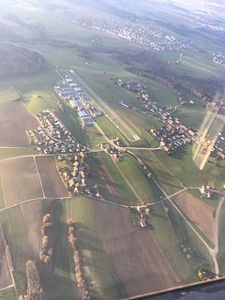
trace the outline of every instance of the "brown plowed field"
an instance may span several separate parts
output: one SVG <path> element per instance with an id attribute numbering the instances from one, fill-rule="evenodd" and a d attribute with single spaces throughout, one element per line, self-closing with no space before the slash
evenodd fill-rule
<path id="1" fill-rule="evenodd" d="M 6 255 L 5 243 L 4 242 L 4 236 L 3 238 L 1 227 L 0 229 L 0 289 L 7 287 L 12 284 L 12 282 L 9 268 Z"/>
<path id="2" fill-rule="evenodd" d="M 215 218 L 213 217 L 214 213 L 214 209 L 193 196 L 189 193 L 188 192 L 184 192 L 180 194 L 173 198 L 173 200 L 183 212 L 184 212 L 188 219 L 197 225 L 200 230 L 213 242 L 214 242 L 215 236 Z"/>
<path id="3" fill-rule="evenodd" d="M 0 147 L 25 147 L 29 146 L 28 137 L 27 139 L 26 130 L 33 129 L 38 127 L 38 123 L 36 119 L 32 115 L 28 113 L 26 109 L 20 101 L 15 101 L 10 103 L 4 104 L 0 106 Z"/>
<path id="4" fill-rule="evenodd" d="M 111 259 L 115 268 L 115 269 L 127 292 L 128 296 L 135 296 L 145 293 L 149 293 L 166 289 L 177 286 L 178 284 L 178 280 L 165 257 L 161 253 L 154 241 L 148 229 L 135 229 L 132 225 L 128 209 L 108 205 L 103 203 L 93 202 L 96 215 L 97 228 L 105 250 Z"/>
<path id="5" fill-rule="evenodd" d="M 43 196 L 40 180 L 38 176 L 37 171 L 35 164 L 34 159 L 29 157 L 30 158 L 23 158 L 6 160 L 0 162 L 0 175 L 3 189 L 4 199 L 7 206 L 8 206 L 27 200 L 34 198 L 42 198 Z"/>
<path id="6" fill-rule="evenodd" d="M 60 177 L 56 168 L 55 161 L 53 157 L 37 157 L 36 160 L 38 168 L 41 178 L 45 195 L 48 198 L 58 198 L 67 197 L 68 193 Z"/>

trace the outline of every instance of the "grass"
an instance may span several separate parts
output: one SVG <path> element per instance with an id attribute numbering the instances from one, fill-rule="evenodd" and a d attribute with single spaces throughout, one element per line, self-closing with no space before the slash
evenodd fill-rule
<path id="1" fill-rule="evenodd" d="M 63 298 L 70 300 L 75 299 L 79 297 L 79 292 L 76 283 L 73 269 L 73 265 L 72 250 L 69 245 L 67 239 L 67 232 L 66 219 L 64 219 L 64 212 L 63 205 L 65 204 L 57 200 L 53 201 L 49 201 L 44 203 L 43 208 L 43 214 L 49 212 L 52 214 L 54 223 L 54 242 L 53 249 L 52 273 L 44 264 L 40 264 L 40 273 L 44 290 L 47 294 L 51 295 L 51 300 L 59 300 Z"/>
<path id="2" fill-rule="evenodd" d="M 167 164 L 159 158 L 157 153 L 161 153 L 161 151 L 159 152 L 144 150 L 134 150 L 131 152 L 133 152 L 141 158 L 144 162 L 151 172 L 153 177 L 158 181 L 161 186 L 165 191 L 168 195 L 170 195 L 184 188 L 182 184 L 179 180 L 171 171 L 167 166 Z"/>
<path id="3" fill-rule="evenodd" d="M 181 93 L 183 98 L 187 101 L 189 102 L 191 100 L 195 103 L 193 104 L 186 104 L 185 107 L 197 109 L 198 110 L 203 109 L 204 105 L 202 100 L 194 95 L 192 93 L 185 89 L 180 87 L 179 89 L 178 87 L 179 92 Z"/>
<path id="4" fill-rule="evenodd" d="M 104 136 L 93 126 L 90 126 L 83 129 L 84 133 L 83 133 L 87 138 L 88 141 L 86 145 L 93 150 L 97 150 L 99 149 L 99 145 L 107 141 L 105 140 Z"/>
<path id="5" fill-rule="evenodd" d="M 4 195 L 2 181 L 0 177 L 0 207 L 1 209 L 5 207 Z"/>
<path id="6" fill-rule="evenodd" d="M 4 88 L 0 88 L 0 104 L 2 104 L 13 101 L 14 100 L 19 98 L 19 95 L 16 90 L 12 87 L 4 87 L 6 88 L 2 87 Z"/>
<path id="7" fill-rule="evenodd" d="M 181 107 L 183 108 L 178 108 L 178 110 L 176 112 L 176 117 L 177 115 L 180 119 L 181 123 L 182 123 L 189 128 L 193 128 L 195 130 L 199 130 L 200 127 L 205 116 L 205 111 L 194 108 L 188 107 Z"/>
<path id="8" fill-rule="evenodd" d="M 156 242 L 166 257 L 171 266 L 183 284 L 188 284 L 195 281 L 200 280 L 197 276 L 197 272 L 200 264 L 205 258 L 206 253 L 202 254 L 202 255 L 198 253 L 199 249 L 193 248 L 192 251 L 195 249 L 197 254 L 193 255 L 190 259 L 187 258 L 181 247 L 182 243 L 186 247 L 191 247 L 193 235 L 189 231 L 189 236 L 191 236 L 190 240 L 188 236 L 186 240 L 178 234 L 177 230 L 174 230 L 175 222 L 171 222 L 166 210 L 163 205 L 159 203 L 159 204 L 153 206 L 148 221 L 150 225 L 151 231 L 153 235 Z M 185 228 L 184 221 L 179 219 L 179 227 Z M 196 260 L 200 257 L 200 261 L 198 261 L 198 265 L 196 265 Z M 172 212 L 169 216 L 172 217 Z"/>
<path id="9" fill-rule="evenodd" d="M 210 57 L 206 57 L 199 54 L 193 53 L 193 51 L 191 50 L 182 51 L 184 55 L 182 57 L 181 64 L 177 65 L 171 65 L 167 68 L 170 69 L 176 73 L 181 75 L 185 74 L 191 76 L 194 74 L 195 78 L 204 78 L 210 76 L 217 76 L 221 69 L 222 68 L 217 66 L 217 65 L 212 63 L 212 59 Z"/>
<path id="10" fill-rule="evenodd" d="M 149 90 L 150 94 L 150 98 L 152 101 L 156 101 L 163 106 L 164 105 L 172 105 L 176 106 L 178 104 L 177 99 L 176 91 L 171 88 L 166 87 L 163 85 L 155 81 L 151 80 L 147 80 L 147 87 Z"/>
<path id="11" fill-rule="evenodd" d="M 202 171 L 198 169 L 194 162 L 192 158 L 193 154 L 191 145 L 187 146 L 184 146 L 172 154 L 168 155 L 162 152 L 157 152 L 156 155 L 159 160 L 171 171 L 173 175 L 177 178 L 185 185 L 189 187 L 200 187 L 203 185 L 208 185 L 209 183 L 214 184 L 216 188 L 220 189 L 222 188 L 225 176 L 225 164 L 222 160 L 217 167 L 211 159 L 207 162 L 205 167 Z"/>
<path id="12" fill-rule="evenodd" d="M 7 243 L 9 247 L 10 254 L 11 254 L 14 271 L 14 279 L 16 283 L 17 290 L 19 294 L 25 294 L 26 288 L 26 283 L 25 264 L 28 259 L 34 259 L 34 254 L 32 250 L 32 246 L 29 241 L 28 236 L 28 229 L 25 225 L 24 218 L 22 211 L 19 206 L 15 208 L 11 209 L 1 213 L 1 219 L 4 235 Z"/>
<path id="13" fill-rule="evenodd" d="M 184 220 L 172 205 L 168 202 L 166 202 L 165 205 L 168 209 L 168 216 L 171 223 L 173 229 L 179 241 L 180 245 L 183 245 L 186 249 L 190 248 L 191 253 L 191 258 L 189 262 L 191 266 L 192 278 L 196 278 L 196 274 L 199 269 L 206 269 L 214 272 L 214 268 L 212 260 L 208 251 L 184 221 Z"/>
<path id="14" fill-rule="evenodd" d="M 14 157 L 20 156 L 33 155 L 37 154 L 37 152 L 31 149 L 27 148 L 18 148 L 14 147 L 10 148 L 1 148 L 0 146 L 0 160 L 9 158 Z"/>
<path id="15" fill-rule="evenodd" d="M 118 170 L 133 192 L 138 200 L 139 203 L 145 202 L 146 203 L 154 202 L 160 199 L 161 194 L 152 181 L 151 178 L 149 180 L 147 177 L 144 173 L 144 171 L 141 166 L 139 166 L 136 160 L 136 159 L 129 155 L 124 155 L 122 159 L 122 160 L 117 163 L 116 164 Z"/>
<path id="16" fill-rule="evenodd" d="M 78 245 L 83 257 L 83 266 L 89 270 L 91 280 L 94 284 L 95 298 L 99 299 L 103 299 L 106 294 L 108 299 L 117 299 L 124 295 L 124 290 L 122 285 L 116 274 L 112 264 L 109 258 L 103 249 L 100 238 L 99 238 L 94 217 L 95 213 L 90 200 L 83 198 L 75 198 L 73 199 L 68 199 L 64 201 L 57 201 L 49 202 L 45 209 L 52 212 L 55 218 L 56 225 L 56 229 L 60 237 L 59 243 L 57 243 L 57 254 L 55 258 L 55 264 L 57 267 L 57 273 L 65 274 L 62 270 L 69 272 L 71 267 L 68 266 L 68 257 L 64 254 L 69 252 L 65 250 L 66 237 L 65 224 L 70 217 L 77 223 L 77 239 Z M 60 286 L 59 288 L 55 287 L 60 294 L 53 299 L 62 299 L 59 295 L 63 296 L 63 290 L 66 291 L 66 287 Z M 59 245 L 61 240 L 61 246 Z M 70 297 L 65 299 L 71 299 Z"/>
<path id="17" fill-rule="evenodd" d="M 26 96 L 24 97 L 25 103 L 25 105 L 29 112 L 30 112 L 34 115 L 36 115 L 40 112 L 44 110 L 46 110 L 50 108 L 49 103 L 46 98 L 46 95 L 48 99 L 49 97 L 50 96 L 46 93 L 42 91 L 33 91 L 30 93 L 26 94 Z"/>
<path id="18" fill-rule="evenodd" d="M 97 153 L 91 163 L 92 177 L 91 176 L 90 181 L 93 185 L 97 184 L 99 188 L 101 193 L 104 197 L 107 200 L 113 202 L 118 202 L 118 197 L 112 194 L 106 180 L 100 175 L 99 168 L 99 164 L 103 164 L 109 173 L 110 176 L 114 187 L 121 196 L 121 198 L 124 198 L 125 204 L 132 205 L 138 203 L 138 200 L 136 196 L 132 191 L 123 176 L 118 170 L 118 169 L 116 165 L 113 161 L 110 156 L 105 153 Z"/>
<path id="19" fill-rule="evenodd" d="M 115 138 L 122 135 L 120 135 L 120 134 L 112 122 L 105 116 L 102 116 L 98 118 L 97 117 L 96 122 L 100 127 L 108 138 L 111 139 Z"/>
<path id="20" fill-rule="evenodd" d="M 67 105 L 64 105 L 64 107 L 65 111 L 58 110 L 57 114 L 61 120 L 64 124 L 66 128 L 70 131 L 76 140 L 80 143 L 88 146 L 88 139 L 81 127 L 78 115 L 76 111 Z"/>
<path id="21" fill-rule="evenodd" d="M 9 289 L 2 291 L 0 291 L 0 300 L 17 300 L 17 298 L 14 288 L 9 288 Z"/>
<path id="22" fill-rule="evenodd" d="M 224 238 L 225 230 L 225 202 L 222 207 L 221 214 L 220 213 L 219 228 L 219 252 L 217 258 L 218 256 L 218 261 L 220 270 L 220 274 L 223 275 L 225 274 L 225 267 L 224 263 L 225 255 L 225 243 Z"/>

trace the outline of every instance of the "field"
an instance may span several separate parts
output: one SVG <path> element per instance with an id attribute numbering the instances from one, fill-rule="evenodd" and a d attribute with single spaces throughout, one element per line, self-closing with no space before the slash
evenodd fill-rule
<path id="1" fill-rule="evenodd" d="M 2 230 L 2 228 L 1 227 L 0 242 L 0 280 L 0 289 L 2 289 L 12 285 L 12 280 L 9 267 L 7 258 L 6 247 L 4 238 Z"/>
<path id="2" fill-rule="evenodd" d="M 95 203 L 94 206 L 96 217 L 98 230 L 105 250 L 111 258 L 117 273 L 123 284 L 129 296 L 135 296 L 144 293 L 148 293 L 165 289 L 178 284 L 178 280 L 176 276 L 173 272 L 168 262 L 158 248 L 148 230 L 134 229 L 132 225 L 129 214 L 129 210 L 117 207 L 113 207 L 103 204 Z"/>
<path id="3" fill-rule="evenodd" d="M 26 285 L 25 264 L 28 259 L 37 259 L 39 255 L 39 248 L 41 236 L 40 227 L 41 218 L 42 206 L 40 201 L 33 202 L 16 207 L 4 212 L 1 212 L 1 221 L 5 238 L 8 245 L 12 260 L 12 263 L 14 271 L 13 275 L 16 283 L 17 290 L 19 294 L 24 294 L 26 289 Z"/>
<path id="4" fill-rule="evenodd" d="M 215 213 L 213 209 L 209 206 L 196 198 L 189 193 L 188 192 L 184 192 L 174 197 L 173 200 L 178 206 L 192 222 L 194 224 L 203 232 L 212 243 L 214 243 L 215 237 Z"/>
<path id="5" fill-rule="evenodd" d="M 122 204 L 134 204 L 138 202 L 135 195 L 127 183 L 122 176 L 118 171 L 117 167 L 110 156 L 100 152 L 97 156 L 96 154 L 94 158 L 91 162 L 92 175 L 90 179 L 93 184 L 97 183 L 101 193 L 106 200 Z M 105 172 L 104 177 L 101 170 L 101 166 Z"/>
<path id="6" fill-rule="evenodd" d="M 164 202 L 165 203 L 159 203 L 153 206 L 148 221 L 150 228 L 152 234 L 159 247 L 166 257 L 182 283 L 188 283 L 198 281 L 199 279 L 197 275 L 198 270 L 203 267 L 211 269 L 212 267 L 212 262 L 206 248 L 201 243 L 182 218 L 168 203 Z M 186 249 L 191 248 L 191 254 L 189 257 Z"/>
<path id="7" fill-rule="evenodd" d="M 54 275 L 59 281 L 61 285 L 53 286 L 49 286 L 49 278 L 46 278 L 47 282 L 46 281 L 47 288 L 53 293 L 52 300 L 60 300 L 64 297 L 69 300 L 76 299 L 77 290 L 71 263 L 72 257 L 66 238 L 67 233 L 65 224 L 70 217 L 76 222 L 76 232 L 78 247 L 82 254 L 82 259 L 83 267 L 86 271 L 89 279 L 89 284 L 92 288 L 92 294 L 94 299 L 104 299 L 106 294 L 108 299 L 118 299 L 124 297 L 126 293 L 111 261 L 104 249 L 97 229 L 96 220 L 93 216 L 95 212 L 92 201 L 81 197 L 67 199 L 60 201 L 44 201 L 44 211 L 52 212 L 56 226 L 56 233 L 59 236 L 55 245 L 55 249 L 56 253 L 53 264 L 54 266 Z"/>
<path id="8" fill-rule="evenodd" d="M 0 147 L 28 147 L 29 145 L 28 140 L 26 134 L 26 130 L 32 129 L 38 127 L 38 122 L 28 113 L 23 105 L 19 102 L 10 102 L 12 103 L 5 104 L 0 107 Z"/>
<path id="9" fill-rule="evenodd" d="M 223 52 L 225 42 L 215 34 L 201 30 L 198 15 L 185 10 L 177 11 L 174 6 L 168 5 L 168 10 L 163 6 L 140 1 L 133 2 L 101 0 L 101 10 L 95 0 L 77 4 L 67 1 L 56 0 L 52 3 L 22 0 L 7 5 L 1 0 L 2 8 L 0 15 L 1 32 L 0 38 L 11 45 L 17 44 L 26 50 L 35 52 L 43 63 L 43 68 L 36 72 L 11 76 L 5 75 L 0 84 L 0 217 L 4 235 L 12 258 L 16 288 L 19 294 L 24 294 L 26 290 L 25 262 L 29 259 L 34 260 L 38 268 L 43 289 L 43 300 L 72 300 L 80 297 L 74 273 L 74 263 L 67 237 L 68 231 L 67 222 L 70 217 L 75 221 L 76 244 L 81 254 L 81 264 L 93 299 L 106 299 L 113 300 L 155 292 L 199 281 L 198 271 L 203 268 L 210 271 L 216 271 L 215 259 L 212 254 L 217 241 L 216 216 L 220 196 L 209 199 L 202 198 L 198 189 L 203 185 L 214 185 L 220 194 L 224 193 L 225 162 L 210 158 L 201 172 L 193 162 L 192 146 L 187 145 L 169 155 L 158 149 L 145 149 L 159 147 L 159 142 L 149 133 L 149 129 L 162 127 L 163 123 L 149 112 L 135 94 L 115 84 L 119 77 L 126 82 L 134 80 L 143 81 L 151 101 L 156 101 L 162 106 L 171 105 L 175 115 L 188 127 L 198 130 L 206 113 L 207 101 L 211 101 L 220 89 L 220 79 L 224 78 L 225 71 L 224 66 L 213 63 L 210 51 Z M 46 109 L 52 109 L 79 143 L 95 150 L 88 161 L 92 175 L 86 179 L 91 191 L 96 184 L 105 201 L 82 197 L 70 197 L 57 171 L 55 157 L 40 156 L 29 147 L 26 131 L 40 126 L 34 115 Z M 150 27 L 176 37 L 181 42 L 193 41 L 193 48 L 170 51 L 154 51 L 99 30 L 93 30 L 74 22 L 79 15 L 83 20 L 96 18 Z M 95 119 L 94 126 L 82 129 L 77 112 L 64 100 L 59 98 L 53 90 L 61 79 L 59 74 L 72 76 L 101 109 L 105 115 Z M 39 260 L 42 215 L 52 212 L 54 224 L 53 256 L 51 266 L 47 266 Z M 128 153 L 123 153 L 117 162 L 100 150 L 100 144 L 118 136 L 128 148 Z M 224 229 L 225 207 L 223 203 L 219 221 L 219 252 L 217 256 L 221 275 L 225 273 L 224 260 L 225 256 Z M 12 283 L 7 269 L 2 236 L 0 234 L 0 289 Z M 140 228 L 138 214 L 135 206 L 144 202 L 149 204 L 150 213 L 145 215 L 147 228 Z M 16 300 L 15 290 L 10 288 L 0 292 L 0 300 Z M 194 104 L 178 105 L 178 90 L 186 100 L 192 99 Z M 122 107 L 121 101 L 134 107 Z M 58 100 L 62 105 L 62 111 L 56 106 Z M 27 66 L 21 58 L 23 69 Z M 176 62 L 182 52 L 181 61 Z M 192 95 L 193 91 L 202 99 Z M 6 64 L 7 71 L 13 71 Z M 207 21 L 212 22 L 209 15 Z"/>
<path id="10" fill-rule="evenodd" d="M 0 87 L 0 103 L 3 104 L 9 102 L 10 102 L 19 98 L 19 95 L 16 90 L 12 87 L 6 87 L 2 86 L 4 87 Z"/>
<path id="11" fill-rule="evenodd" d="M 41 185 L 36 168 L 34 159 L 32 158 L 24 158 L 12 159 L 1 161 L 0 166 L 0 175 L 1 179 L 5 205 L 10 206 L 21 202 L 27 200 L 35 198 L 42 198 L 43 194 Z"/>
<path id="12" fill-rule="evenodd" d="M 33 155 L 37 154 L 37 152 L 31 149 L 27 148 L 22 148 L 24 147 L 19 148 L 15 147 L 8 148 L 3 147 L 2 149 L 0 146 L 0 160 L 8 158 L 16 157 L 20 156 Z"/>
<path id="13" fill-rule="evenodd" d="M 46 198 L 62 198 L 68 196 L 68 194 L 64 185 L 60 177 L 56 168 L 56 165 L 54 157 L 39 157 L 35 158 L 42 183 L 44 191 L 44 193 Z"/>
<path id="14" fill-rule="evenodd" d="M 160 161 L 170 170 L 174 177 L 179 178 L 184 185 L 188 187 L 201 187 L 202 185 L 206 185 L 211 184 L 220 190 L 223 185 L 223 179 L 225 176 L 225 165 L 223 161 L 220 162 L 216 165 L 214 161 L 210 159 L 203 170 L 199 170 L 195 164 L 192 159 L 193 155 L 192 146 L 183 147 L 178 150 L 174 153 L 168 156 L 162 152 L 156 152 L 156 158 Z M 213 199 L 212 201 L 211 201 L 213 206 Z"/>

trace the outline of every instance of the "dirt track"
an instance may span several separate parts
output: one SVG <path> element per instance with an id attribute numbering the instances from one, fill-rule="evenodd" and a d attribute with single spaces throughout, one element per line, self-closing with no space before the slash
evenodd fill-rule
<path id="1" fill-rule="evenodd" d="M 33 198 L 42 198 L 43 196 L 39 178 L 37 172 L 35 164 L 33 158 L 21 158 L 19 159 L 13 159 L 5 161 L 0 162 L 0 175 L 2 184 L 5 203 L 8 206 Z"/>
<path id="2" fill-rule="evenodd" d="M 53 157 L 37 157 L 36 160 L 39 171 L 41 178 L 45 194 L 46 197 L 53 198 L 58 198 L 67 197 L 68 193 L 60 177 L 56 168 L 55 161 Z"/>
<path id="3" fill-rule="evenodd" d="M 0 146 L 5 147 L 25 147 L 29 146 L 28 139 L 27 140 L 26 130 L 32 129 L 38 127 L 38 123 L 36 119 L 29 114 L 24 106 L 19 101 L 8 103 L 0 106 Z"/>
<path id="4" fill-rule="evenodd" d="M 193 196 L 189 193 L 188 192 L 184 192 L 180 194 L 173 198 L 173 201 L 177 204 L 179 208 L 183 211 L 190 221 L 194 222 L 205 235 L 213 242 L 214 242 L 215 238 L 215 218 L 213 217 L 214 211 L 214 209 Z"/>
<path id="5" fill-rule="evenodd" d="M 2 233 L 2 231 L 0 228 L 0 289 L 1 289 L 8 286 L 12 284 L 11 275 L 10 277 L 10 272 L 7 260 L 5 247 L 4 240 Z"/>
<path id="6" fill-rule="evenodd" d="M 132 226 L 129 213 L 129 210 L 100 203 L 95 202 L 93 203 L 96 215 L 97 228 L 105 250 L 111 258 L 116 271 L 124 286 L 127 292 L 128 296 L 135 296 L 140 294 L 152 292 L 170 288 L 178 285 L 178 281 L 169 264 L 155 243 L 148 229 L 136 229 Z"/>

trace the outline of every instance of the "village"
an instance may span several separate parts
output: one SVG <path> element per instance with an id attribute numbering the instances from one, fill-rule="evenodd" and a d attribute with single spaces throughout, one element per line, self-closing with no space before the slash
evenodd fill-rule
<path id="1" fill-rule="evenodd" d="M 91 197 L 101 198 L 100 194 L 97 188 L 90 187 L 87 179 L 91 176 L 91 170 L 89 166 L 89 162 L 90 158 L 85 151 L 81 151 L 74 155 L 62 155 L 58 156 L 57 160 L 58 170 L 61 177 L 68 191 L 73 195 L 85 195 Z"/>
<path id="2" fill-rule="evenodd" d="M 214 63 L 220 65 L 225 66 L 225 55 L 220 52 L 221 53 L 211 52 L 210 55 L 212 56 L 213 60 Z"/>
<path id="3" fill-rule="evenodd" d="M 145 87 L 143 81 L 134 80 L 126 83 L 120 78 L 116 81 L 116 85 L 117 85 L 130 91 L 133 92 L 142 103 L 146 111 L 150 112 L 152 116 L 158 119 L 163 123 L 162 127 L 157 129 L 153 128 L 151 129 L 147 129 L 147 132 L 151 133 L 159 142 L 162 149 L 167 153 L 171 153 L 180 147 L 184 145 L 196 142 L 197 144 L 202 143 L 200 134 L 193 129 L 189 128 L 183 124 L 181 122 L 179 118 L 173 115 L 175 111 L 174 107 L 170 105 L 165 105 L 163 108 L 158 102 L 150 100 L 150 96 Z M 220 137 L 216 142 L 212 150 L 211 155 L 217 159 L 225 159 L 225 149 L 221 145 L 220 140 L 223 141 L 223 136 Z M 132 109 L 137 111 L 141 111 L 136 108 L 121 101 L 122 106 L 127 109 Z M 208 147 L 209 144 L 206 143 Z M 186 102 L 182 103 L 185 104 Z"/>
<path id="4" fill-rule="evenodd" d="M 78 114 L 82 128 L 86 127 L 87 126 L 91 126 L 93 123 L 93 119 L 94 119 L 103 115 L 103 113 L 100 109 L 95 106 L 93 102 L 90 98 L 79 86 L 74 80 L 67 75 L 65 75 L 65 78 L 59 82 L 54 86 L 54 90 L 59 97 L 63 100 L 68 102 L 70 106 L 76 110 Z"/>
<path id="5" fill-rule="evenodd" d="M 39 128 L 32 130 L 28 130 L 27 133 L 29 140 L 30 144 L 34 147 L 35 150 L 44 154 L 56 154 L 71 153 L 75 153 L 81 151 L 81 149 L 85 149 L 85 147 L 81 146 L 74 138 L 72 135 L 52 110 L 46 110 L 37 114 L 37 118 L 40 124 Z"/>
<path id="6" fill-rule="evenodd" d="M 82 18 L 77 17 L 73 19 L 73 23 L 83 26 L 89 29 L 97 31 L 101 31 L 105 33 L 136 44 L 144 47 L 147 49 L 152 49 L 158 51 L 176 51 L 178 50 L 192 48 L 192 42 L 183 43 L 177 40 L 175 36 L 171 35 L 164 34 L 162 31 L 156 30 L 147 26 L 143 26 L 128 22 L 124 21 L 125 22 L 106 19 L 101 19 L 97 18 L 93 19 L 89 18 L 82 19 Z"/>

